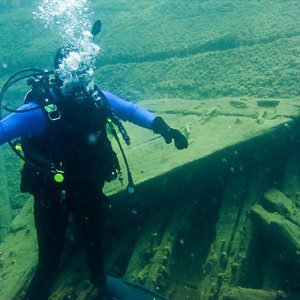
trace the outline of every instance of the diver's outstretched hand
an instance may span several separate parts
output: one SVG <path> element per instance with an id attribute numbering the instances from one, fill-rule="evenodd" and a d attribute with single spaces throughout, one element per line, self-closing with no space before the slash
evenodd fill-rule
<path id="1" fill-rule="evenodd" d="M 176 148 L 180 150 L 185 149 L 188 147 L 188 142 L 186 137 L 177 129 L 172 128 L 168 126 L 166 122 L 160 117 L 156 117 L 153 121 L 152 125 L 152 129 L 154 133 L 158 133 L 159 134 L 164 138 L 166 143 L 169 144 L 174 140 L 174 141 Z"/>

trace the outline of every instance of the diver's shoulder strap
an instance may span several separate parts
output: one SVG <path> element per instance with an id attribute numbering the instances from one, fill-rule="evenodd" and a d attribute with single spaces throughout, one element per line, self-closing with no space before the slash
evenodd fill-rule
<path id="1" fill-rule="evenodd" d="M 108 100 L 103 92 L 96 86 L 95 85 L 94 93 L 93 91 L 92 97 L 94 101 L 97 108 L 100 109 L 104 110 L 105 112 L 108 116 L 108 118 L 110 114 L 113 110 L 112 106 Z"/>
<path id="2" fill-rule="evenodd" d="M 24 103 L 33 102 L 40 106 L 52 122 L 60 119 L 61 118 L 61 114 L 57 106 L 54 102 L 58 102 L 58 99 L 54 97 L 49 86 L 45 86 L 39 85 L 40 86 L 33 87 L 25 96 Z"/>

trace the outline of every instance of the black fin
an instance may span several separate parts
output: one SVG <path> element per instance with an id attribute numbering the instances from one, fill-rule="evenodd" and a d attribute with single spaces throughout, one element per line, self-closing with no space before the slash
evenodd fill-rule
<path id="1" fill-rule="evenodd" d="M 108 296 L 118 300 L 154 300 L 152 299 L 161 300 L 168 300 L 164 296 L 160 295 L 154 291 L 150 290 L 143 286 L 135 283 L 123 280 L 117 279 L 108 275 L 107 278 L 104 289 L 104 293 Z"/>
<path id="2" fill-rule="evenodd" d="M 91 32 L 93 36 L 94 39 L 95 37 L 95 36 L 99 34 L 101 30 L 101 22 L 100 20 L 96 20 L 93 25 L 92 28 Z"/>

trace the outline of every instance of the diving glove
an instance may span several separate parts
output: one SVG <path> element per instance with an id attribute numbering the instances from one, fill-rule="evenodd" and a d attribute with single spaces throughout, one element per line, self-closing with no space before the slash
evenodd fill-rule
<path id="1" fill-rule="evenodd" d="M 175 145 L 177 149 L 181 150 L 187 148 L 188 146 L 188 142 L 186 138 L 179 130 L 169 127 L 164 120 L 160 117 L 156 117 L 153 121 L 152 124 L 152 128 L 153 132 L 159 134 L 164 138 L 166 143 L 169 144 L 174 140 Z"/>

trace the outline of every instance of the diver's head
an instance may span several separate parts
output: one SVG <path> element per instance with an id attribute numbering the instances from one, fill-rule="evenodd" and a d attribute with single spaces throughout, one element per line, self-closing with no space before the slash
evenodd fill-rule
<path id="1" fill-rule="evenodd" d="M 71 44 L 68 44 L 63 46 L 57 51 L 54 62 L 55 74 L 57 85 L 60 89 L 63 96 L 68 97 L 73 97 L 76 99 L 77 95 L 81 99 L 83 95 L 87 96 L 91 94 L 94 89 L 93 70 L 94 64 L 94 60 L 90 53 L 86 52 Z"/>

